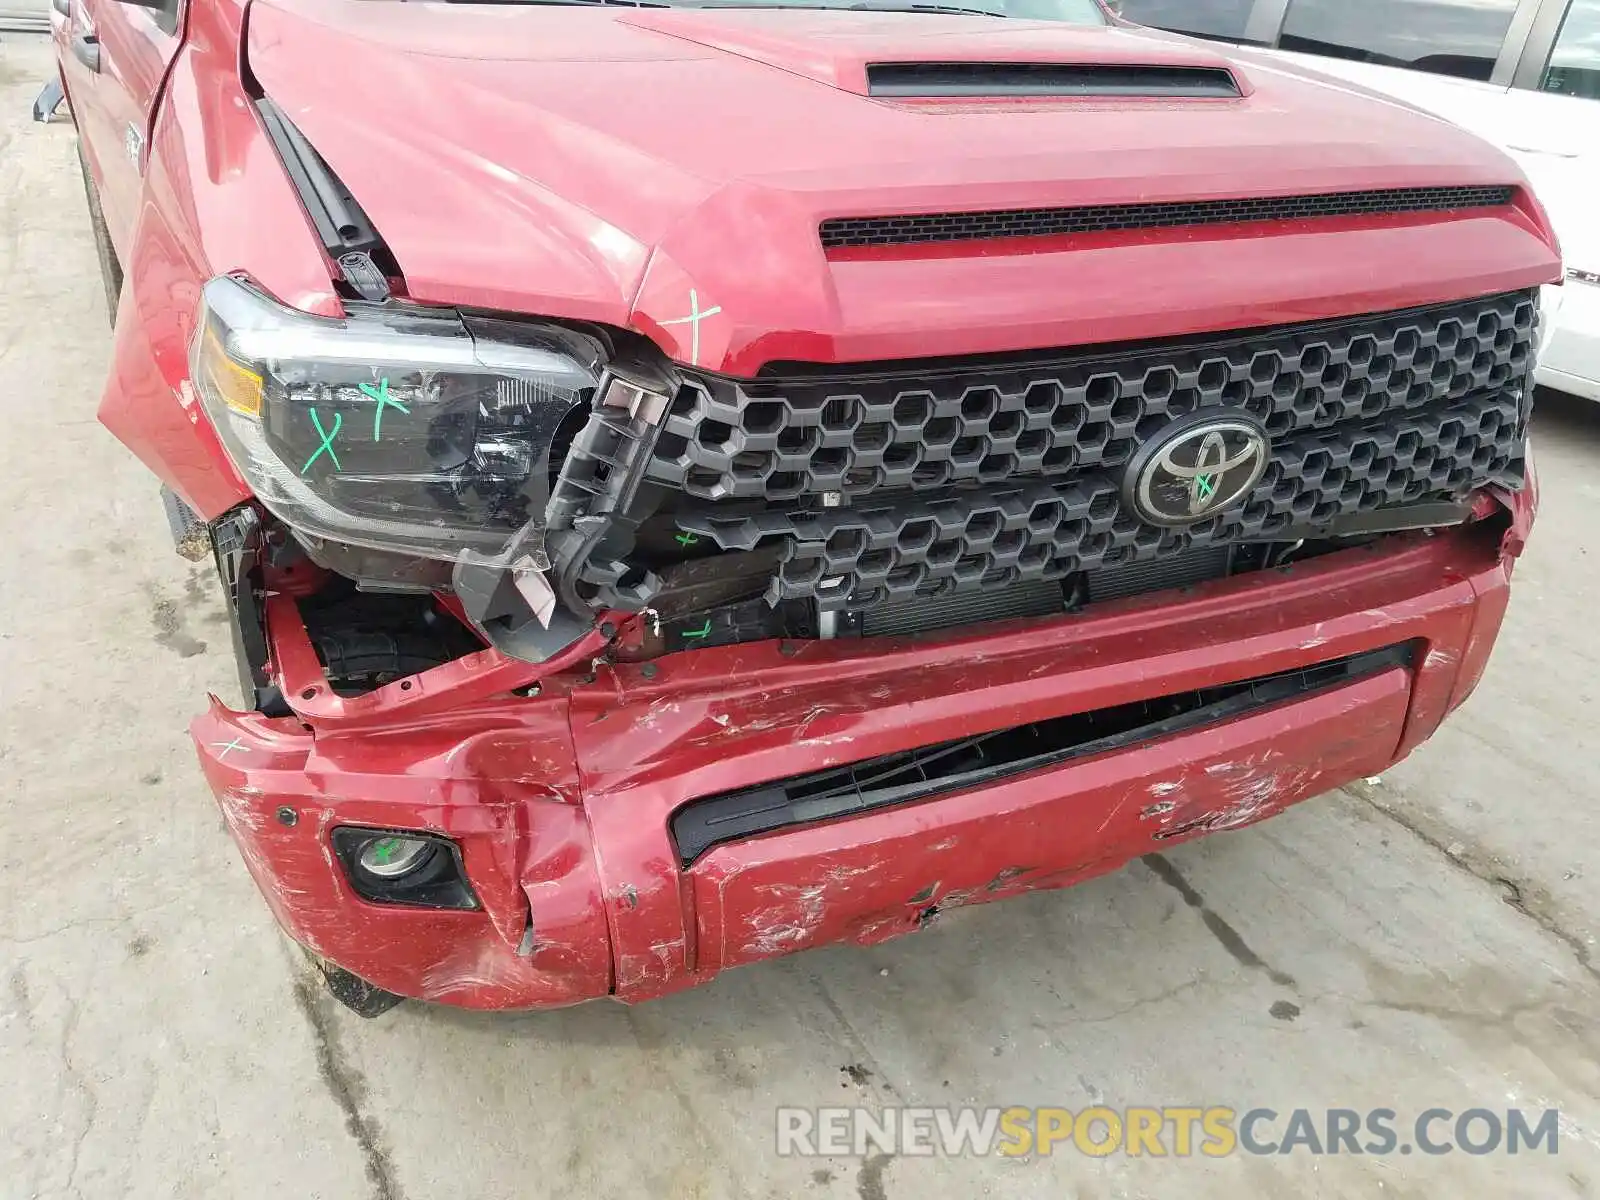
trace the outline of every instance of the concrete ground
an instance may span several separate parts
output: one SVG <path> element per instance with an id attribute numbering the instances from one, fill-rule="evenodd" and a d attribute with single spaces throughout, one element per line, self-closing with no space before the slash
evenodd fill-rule
<path id="1" fill-rule="evenodd" d="M 1600 672 L 1600 411 L 1552 399 L 1535 418 L 1546 505 L 1488 681 L 1442 735 L 1382 782 L 1322 797 L 1262 826 L 1211 838 L 1070 891 L 958 911 L 925 933 L 873 949 L 833 948 L 730 973 L 708 988 L 635 1009 L 607 1003 L 541 1015 L 486 1016 L 412 1005 L 365 1023 L 325 999 L 269 918 L 204 789 L 184 729 L 208 689 L 226 693 L 234 679 L 222 614 L 206 570 L 173 556 L 152 478 L 95 423 L 108 335 L 68 125 L 30 126 L 26 110 L 49 65 L 42 38 L 0 44 L 0 893 L 0 1197 L 323 1197 L 335 1200 L 562 1196 L 677 1197 L 1562 1196 L 1600 1196 L 1600 891 L 1597 676 Z M 780 1158 L 774 1152 L 775 1105 L 888 1104 L 1214 1105 L 1398 1110 L 1404 1122 L 1429 1107 L 1561 1109 L 1558 1154 L 1089 1159 L 1071 1150 L 1036 1159 Z"/>

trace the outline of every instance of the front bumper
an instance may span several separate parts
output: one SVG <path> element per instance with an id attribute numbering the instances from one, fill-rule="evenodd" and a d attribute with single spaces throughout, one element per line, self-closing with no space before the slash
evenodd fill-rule
<path id="1" fill-rule="evenodd" d="M 1533 517 L 1532 484 L 1507 502 L 1512 518 L 1340 553 L 1290 568 L 1102 606 L 1091 615 L 1036 620 L 935 640 L 744 644 L 549 678 L 536 698 L 504 697 L 385 722 L 322 723 L 233 712 L 217 701 L 192 725 L 202 765 L 250 870 L 284 928 L 312 952 L 399 995 L 477 1008 L 554 1007 L 608 994 L 635 1001 L 706 981 L 723 968 L 834 941 L 872 942 L 917 928 L 938 910 L 1081 881 L 1180 840 L 1250 823 L 1351 779 L 1379 772 L 1423 741 L 1477 683 L 1506 607 L 1510 567 Z M 961 792 L 721 845 L 682 868 L 668 830 L 670 814 L 689 799 L 979 732 L 1274 673 L 1413 640 L 1421 647 L 1413 669 L 1397 668 L 1240 717 Z M 329 831 L 342 824 L 437 831 L 457 840 L 481 909 L 445 912 L 376 905 L 355 895 L 330 852 Z M 293 637 L 279 622 L 269 631 L 275 646 Z"/>

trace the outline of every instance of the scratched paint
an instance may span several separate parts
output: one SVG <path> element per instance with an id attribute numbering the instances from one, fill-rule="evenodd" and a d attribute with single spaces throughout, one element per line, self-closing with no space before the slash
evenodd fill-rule
<path id="1" fill-rule="evenodd" d="M 1074 622 L 1071 643 L 1041 651 L 1037 638 L 1004 634 L 915 650 L 912 663 L 866 662 L 848 646 L 805 647 L 793 656 L 759 644 L 671 657 L 647 686 L 632 667 L 604 667 L 592 686 L 551 678 L 541 698 L 483 696 L 470 711 L 433 710 L 402 738 L 348 728 L 328 739 L 214 709 L 194 726 L 201 760 L 221 804 L 245 810 L 231 824 L 252 873 L 295 938 L 389 990 L 480 1007 L 542 1007 L 608 994 L 638 1000 L 711 978 L 721 967 L 830 941 L 868 942 L 915 931 L 933 904 L 940 910 L 1073 883 L 1116 868 L 1170 836 L 1190 836 L 1266 818 L 1290 801 L 1387 768 L 1413 698 L 1401 672 L 1180 736 L 1162 751 L 1120 751 L 952 797 L 718 847 L 688 871 L 680 870 L 668 832 L 670 811 L 687 797 L 903 749 L 910 740 L 1126 702 L 1210 636 L 1209 622 L 1179 621 L 1137 644 L 1135 659 L 1091 617 Z M 466 917 L 350 909 L 320 834 L 307 820 L 441 828 L 460 838 L 486 910 Z M 1448 546 L 1432 547 L 1411 576 L 1397 568 L 1385 577 L 1394 637 L 1421 640 L 1459 656 L 1466 650 L 1479 595 L 1499 601 L 1493 576 L 1443 588 Z M 1327 605 L 1328 584 L 1314 583 L 1290 606 L 1241 601 L 1232 623 L 1256 617 L 1251 660 L 1296 661 Z M 1439 713 L 1452 687 L 1448 663 L 1433 691 L 1416 699 Z M 534 954 L 517 957 L 530 906 L 538 915 Z M 271 818 L 280 803 L 314 816 L 287 830 Z M 1242 665 L 1220 660 L 1214 677 L 1185 684 L 1217 682 Z M 633 907 L 614 899 L 624 881 L 637 889 Z M 1018 862 L 1019 837 L 1039 861 Z M 937 897 L 910 902 L 937 880 Z"/>

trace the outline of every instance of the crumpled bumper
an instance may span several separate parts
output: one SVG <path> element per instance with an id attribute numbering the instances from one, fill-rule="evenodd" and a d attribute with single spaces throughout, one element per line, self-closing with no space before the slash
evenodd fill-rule
<path id="1" fill-rule="evenodd" d="M 1105 605 L 1101 611 L 919 642 L 760 643 L 701 651 L 546 680 L 538 697 L 485 700 L 388 726 L 321 727 L 211 706 L 192 726 L 202 765 L 251 872 L 285 930 L 315 953 L 396 994 L 478 1008 L 549 1007 L 606 995 L 634 1001 L 705 981 L 722 968 L 833 941 L 871 942 L 914 929 L 943 909 L 1076 882 L 1183 839 L 1250 823 L 1354 778 L 1379 772 L 1420 743 L 1478 681 L 1505 610 L 1512 556 L 1522 547 L 1536 501 L 1533 487 L 1509 500 L 1513 518 L 1329 556 L 1290 569 Z M 1405 642 L 1420 646 L 1412 667 L 1398 667 L 1225 721 L 921 802 L 776 832 L 715 847 L 684 868 L 669 833 L 669 815 L 689 799 L 998 728 L 1284 671 Z M 372 904 L 354 894 L 330 849 L 329 831 L 339 825 L 432 830 L 456 839 L 480 909 L 439 911 Z"/>

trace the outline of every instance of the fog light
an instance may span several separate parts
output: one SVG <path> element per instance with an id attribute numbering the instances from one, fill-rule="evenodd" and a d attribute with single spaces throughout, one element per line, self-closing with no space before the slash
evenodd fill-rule
<path id="1" fill-rule="evenodd" d="M 422 867 L 440 850 L 438 844 L 423 839 L 397 836 L 384 836 L 366 842 L 358 855 L 357 864 L 362 871 L 383 879 L 396 879 Z"/>
<path id="2" fill-rule="evenodd" d="M 353 889 L 364 899 L 379 903 L 435 908 L 477 908 L 477 901 L 464 873 L 459 847 L 448 838 L 428 833 L 340 826 L 332 831 L 332 845 Z"/>

